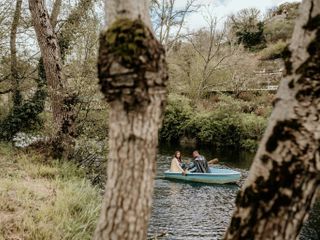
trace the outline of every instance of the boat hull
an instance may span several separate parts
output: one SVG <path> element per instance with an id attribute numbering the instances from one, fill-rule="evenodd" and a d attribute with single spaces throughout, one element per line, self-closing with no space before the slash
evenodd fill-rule
<path id="1" fill-rule="evenodd" d="M 196 182 L 212 184 L 219 184 L 232 183 L 236 182 L 241 179 L 240 178 L 241 176 L 240 172 L 234 171 L 235 170 L 226 169 L 210 168 L 210 172 L 208 173 L 187 173 L 186 175 L 182 175 L 182 173 L 178 172 L 170 172 L 169 170 L 164 173 L 166 179 L 183 180 L 181 181 Z"/>

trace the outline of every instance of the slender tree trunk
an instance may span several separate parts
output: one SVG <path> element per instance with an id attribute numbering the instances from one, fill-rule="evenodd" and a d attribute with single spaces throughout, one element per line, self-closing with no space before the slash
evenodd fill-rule
<path id="1" fill-rule="evenodd" d="M 72 154 L 72 150 L 74 145 L 73 137 L 74 133 L 74 106 L 76 103 L 76 97 L 71 94 L 67 94 L 65 86 L 65 79 L 62 70 L 62 63 L 60 49 L 56 35 L 51 24 L 49 16 L 44 4 L 43 0 L 29 0 L 29 5 L 36 34 L 42 57 L 48 85 L 48 91 L 51 98 L 51 102 L 55 127 L 55 137 L 52 142 L 52 153 L 55 158 L 68 157 Z"/>
<path id="2" fill-rule="evenodd" d="M 161 125 L 166 95 L 167 71 L 163 47 L 155 38 L 150 28 L 149 8 L 147 0 L 132 1 L 128 0 L 107 0 L 106 4 L 108 29 L 101 33 L 98 66 L 101 89 L 110 105 L 109 126 L 109 154 L 106 189 L 101 215 L 96 230 L 94 240 L 112 239 L 127 240 L 146 239 L 147 227 L 151 208 L 155 170 L 156 150 L 158 142 L 158 130 Z"/>
<path id="3" fill-rule="evenodd" d="M 16 3 L 16 7 L 11 28 L 10 41 L 11 61 L 11 76 L 13 88 L 13 101 L 15 106 L 19 106 L 21 103 L 22 98 L 19 89 L 19 77 L 17 65 L 18 64 L 17 59 L 16 41 L 17 31 L 21 14 L 21 12 L 22 0 L 17 0 Z"/>
<path id="4" fill-rule="evenodd" d="M 49 93 L 52 103 L 52 107 L 54 120 L 58 125 L 61 121 L 62 97 L 64 94 L 64 77 L 62 71 L 62 64 L 60 54 L 60 48 L 58 44 L 56 35 L 53 30 L 48 13 L 45 7 L 43 0 L 29 0 L 29 5 L 38 42 L 43 60 L 43 63 L 45 68 L 47 81 L 48 81 Z"/>
<path id="5" fill-rule="evenodd" d="M 51 14 L 50 19 L 51 24 L 53 29 L 54 30 L 56 26 L 58 17 L 59 15 L 62 3 L 62 0 L 55 0 Z"/>
<path id="6" fill-rule="evenodd" d="M 238 195 L 236 201 L 236 210 L 233 216 L 225 239 L 265 239 L 296 239 L 303 223 L 306 218 L 319 190 L 320 180 L 320 156 L 319 152 L 320 134 L 320 126 L 319 122 L 320 114 L 320 0 L 304 0 L 301 5 L 299 18 L 296 24 L 291 44 L 287 52 L 286 67 L 287 74 L 281 83 L 275 103 L 275 107 L 271 116 L 268 127 L 261 143 L 250 170 L 250 174 L 242 190 Z"/>

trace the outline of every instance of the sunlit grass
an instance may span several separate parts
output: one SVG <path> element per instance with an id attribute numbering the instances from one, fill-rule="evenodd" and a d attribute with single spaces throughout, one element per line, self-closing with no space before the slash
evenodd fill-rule
<path id="1" fill-rule="evenodd" d="M 0 240 L 5 239 L 47 240 L 74 239 L 91 239 L 100 210 L 101 196 L 98 189 L 93 186 L 85 177 L 84 172 L 73 164 L 69 163 L 49 162 L 44 162 L 42 156 L 35 153 L 26 153 L 18 151 L 7 145 L 0 144 L 0 164 L 1 168 L 0 177 Z"/>

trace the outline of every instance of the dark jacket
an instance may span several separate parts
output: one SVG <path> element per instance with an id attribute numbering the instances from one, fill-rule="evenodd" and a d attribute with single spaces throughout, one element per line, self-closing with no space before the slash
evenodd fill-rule
<path id="1" fill-rule="evenodd" d="M 204 156 L 200 155 L 194 159 L 193 162 L 191 162 L 188 168 L 189 171 L 192 172 L 206 173 L 209 172 L 209 169 L 207 161 Z"/>

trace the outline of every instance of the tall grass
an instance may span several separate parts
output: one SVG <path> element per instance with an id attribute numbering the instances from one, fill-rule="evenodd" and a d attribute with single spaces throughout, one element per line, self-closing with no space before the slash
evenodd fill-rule
<path id="1" fill-rule="evenodd" d="M 41 155 L 34 153 L 15 152 L 11 146 L 1 144 L 0 147 L 0 164 L 1 168 L 0 177 L 0 239 L 52 240 L 69 239 L 91 239 L 96 223 L 100 209 L 101 195 L 98 189 L 91 185 L 90 181 L 86 179 L 83 171 L 70 163 L 65 163 L 53 162 L 49 163 L 43 162 Z"/>

